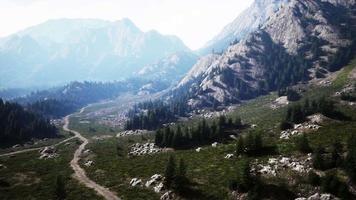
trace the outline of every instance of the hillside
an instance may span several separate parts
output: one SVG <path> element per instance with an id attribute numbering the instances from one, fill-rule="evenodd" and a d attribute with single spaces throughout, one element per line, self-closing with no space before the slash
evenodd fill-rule
<path id="1" fill-rule="evenodd" d="M 277 12 L 284 3 L 288 2 L 288 0 L 262 0 L 258 1 L 254 1 L 250 7 L 243 12 L 232 22 L 224 27 L 222 31 L 211 40 L 206 43 L 203 47 L 198 50 L 199 54 L 204 55 L 209 54 L 213 51 L 218 52 L 222 52 L 226 50 L 231 43 L 235 43 L 243 39 L 250 33 L 256 30 L 275 12 Z"/>
<path id="2" fill-rule="evenodd" d="M 24 110 L 24 108 L 17 104 L 6 102 L 0 99 L 0 142 L 0 146 L 7 146 L 12 144 L 23 143 L 31 139 L 35 138 L 40 139 L 57 137 L 57 129 L 46 120 L 39 116 L 31 112 Z"/>
<path id="3" fill-rule="evenodd" d="M 232 45 L 221 55 L 216 55 L 205 58 L 198 62 L 176 87 L 176 91 L 184 91 L 186 87 L 187 95 L 191 97 L 188 104 L 194 107 L 220 105 L 239 102 L 240 100 L 249 99 L 268 92 L 313 79 L 327 76 L 329 72 L 337 70 L 353 57 L 355 45 L 355 3 L 351 1 L 303 1 L 293 0 L 282 6 L 276 13 L 268 17 L 267 21 L 261 25 L 260 29 L 249 34 L 246 39 Z"/>

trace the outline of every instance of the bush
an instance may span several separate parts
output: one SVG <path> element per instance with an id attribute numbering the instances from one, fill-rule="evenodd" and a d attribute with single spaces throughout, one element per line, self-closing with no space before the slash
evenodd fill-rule
<path id="1" fill-rule="evenodd" d="M 313 160 L 313 167 L 316 169 L 324 170 L 325 168 L 324 160 L 323 157 L 322 152 L 323 154 L 323 149 L 319 147 L 318 147 L 315 152 L 313 156 L 312 162 Z"/>
<path id="2" fill-rule="evenodd" d="M 347 185 L 343 182 L 340 181 L 334 173 L 328 173 L 324 178 L 323 176 L 321 187 L 322 192 L 329 193 L 330 193 L 336 196 L 340 197 L 344 199 L 352 199 L 351 194 L 349 193 Z"/>
<path id="3" fill-rule="evenodd" d="M 314 172 L 309 172 L 308 177 L 308 183 L 309 183 L 314 186 L 319 186 L 320 184 L 320 176 L 318 175 Z"/>
<path id="4" fill-rule="evenodd" d="M 280 125 L 280 129 L 283 130 L 285 130 L 293 128 L 293 124 L 287 121 L 282 121 Z"/>
<path id="5" fill-rule="evenodd" d="M 309 144 L 309 142 L 305 134 L 304 134 L 298 138 L 297 139 L 297 149 L 302 153 L 308 153 L 312 152 L 312 150 Z"/>

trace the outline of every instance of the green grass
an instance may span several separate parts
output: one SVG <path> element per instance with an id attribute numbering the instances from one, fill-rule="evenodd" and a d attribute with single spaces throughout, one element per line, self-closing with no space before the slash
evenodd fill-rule
<path id="1" fill-rule="evenodd" d="M 117 143 L 116 139 L 111 139 L 88 145 L 95 155 L 94 160 L 96 164 L 93 168 L 88 168 L 88 175 L 93 179 L 117 192 L 125 199 L 158 199 L 158 195 L 155 194 L 150 190 L 143 188 L 132 188 L 128 186 L 130 179 L 136 177 L 146 180 L 152 175 L 156 173 L 162 174 L 169 155 L 172 154 L 178 159 L 183 158 L 188 166 L 188 178 L 193 181 L 195 190 L 197 194 L 196 199 L 229 199 L 229 193 L 227 185 L 229 180 L 234 178 L 236 172 L 234 159 L 228 160 L 223 157 L 228 153 L 233 153 L 234 149 L 233 143 L 222 145 L 218 148 L 205 147 L 204 150 L 198 153 L 193 150 L 181 150 L 173 152 L 132 158 L 123 157 L 119 157 L 116 152 L 116 147 Z M 256 130 L 262 132 L 264 137 L 264 143 L 269 146 L 275 146 L 279 155 L 294 156 L 303 156 L 297 151 L 294 143 L 296 139 L 284 140 L 279 139 L 280 132 L 279 123 L 285 117 L 286 107 L 273 110 L 269 106 L 278 96 L 274 93 L 269 94 L 244 103 L 236 108 L 238 109 L 230 115 L 238 115 L 246 124 L 257 124 Z M 337 122 L 336 121 L 324 126 L 316 132 L 307 135 L 313 148 L 320 146 L 329 147 L 336 139 L 344 144 L 351 133 L 356 133 L 356 123 L 353 121 Z M 299 174 L 289 170 L 276 177 L 263 177 L 264 181 L 276 186 L 280 186 L 287 185 L 290 190 L 296 194 L 301 192 L 307 194 L 316 190 L 305 182 L 305 174 Z M 312 99 L 324 96 L 331 97 L 335 92 L 340 90 L 348 81 L 348 75 L 354 67 L 356 63 L 355 61 L 340 71 L 330 87 L 323 87 L 313 86 L 303 93 L 303 98 L 298 102 L 302 102 L 306 98 Z M 349 116 L 355 117 L 355 108 L 342 105 L 338 105 L 339 110 Z M 252 159 L 258 158 L 260 161 L 265 161 L 273 155 L 263 155 L 259 157 L 252 157 Z M 247 129 L 236 132 L 243 134 L 255 130 Z M 196 123 L 199 119 L 195 119 L 187 122 L 180 122 L 189 124 Z M 125 145 L 130 145 L 133 141 L 127 141 Z"/>
<path id="2" fill-rule="evenodd" d="M 60 145 L 58 148 L 59 157 L 53 159 L 43 160 L 38 159 L 39 155 L 37 151 L 17 155 L 13 157 L 6 157 L 0 158 L 0 163 L 7 167 L 4 169 L 0 169 L 0 179 L 9 183 L 10 187 L 0 187 L 0 199 L 7 200 L 16 200 L 33 199 L 42 200 L 55 199 L 55 192 L 56 178 L 59 174 L 63 175 L 65 182 L 65 186 L 67 195 L 67 199 L 101 199 L 94 191 L 79 184 L 76 180 L 71 177 L 73 173 L 69 165 L 69 163 L 73 156 L 74 151 L 78 145 L 73 140 L 69 146 Z"/>

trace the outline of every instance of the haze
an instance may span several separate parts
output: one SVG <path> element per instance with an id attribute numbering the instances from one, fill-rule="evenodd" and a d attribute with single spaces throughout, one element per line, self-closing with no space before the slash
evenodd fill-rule
<path id="1" fill-rule="evenodd" d="M 129 18 L 143 30 L 146 31 L 154 29 L 164 34 L 169 34 L 176 35 L 182 39 L 189 48 L 194 49 L 199 48 L 221 30 L 223 26 L 232 21 L 238 14 L 252 3 L 252 0 L 196 0 L 192 1 L 188 0 L 152 0 L 148 1 L 130 0 L 104 0 L 100 1 L 88 0 L 0 0 L 0 37 L 6 36 L 13 33 L 26 28 L 46 21 L 50 19 L 67 18 L 93 18 L 104 19 L 114 21 L 125 17 Z"/>

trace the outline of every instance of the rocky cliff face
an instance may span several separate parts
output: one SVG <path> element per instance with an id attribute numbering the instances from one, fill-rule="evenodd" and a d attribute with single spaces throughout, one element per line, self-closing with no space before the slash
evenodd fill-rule
<path id="1" fill-rule="evenodd" d="M 301 81 L 306 81 L 319 76 L 323 76 L 330 71 L 337 70 L 341 63 L 347 61 L 353 54 L 352 48 L 355 34 L 355 2 L 346 0 L 311 1 L 291 0 L 281 6 L 277 12 L 271 14 L 258 30 L 251 33 L 243 40 L 236 44 L 232 45 L 221 55 L 212 55 L 200 60 L 180 83 L 176 89 L 185 88 L 190 88 L 187 95 L 191 97 L 188 103 L 193 106 L 209 106 L 217 104 L 225 104 L 237 102 L 242 99 L 248 99 L 267 92 L 295 84 Z"/>
<path id="2" fill-rule="evenodd" d="M 248 34 L 254 31 L 260 27 L 267 20 L 269 16 L 278 11 L 282 5 L 289 1 L 287 0 L 256 0 L 250 7 L 243 12 L 232 22 L 224 27 L 224 29 L 216 36 L 211 40 L 202 48 L 198 52 L 203 55 L 209 54 L 213 51 L 218 52 L 225 51 L 228 46 L 233 42 L 236 42 L 240 40 L 245 38 Z"/>

